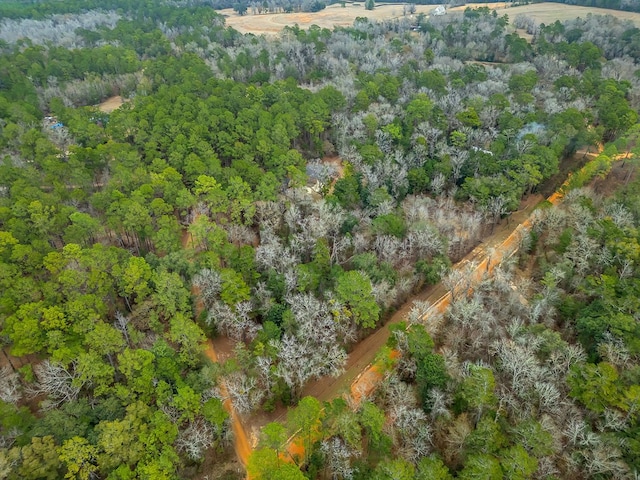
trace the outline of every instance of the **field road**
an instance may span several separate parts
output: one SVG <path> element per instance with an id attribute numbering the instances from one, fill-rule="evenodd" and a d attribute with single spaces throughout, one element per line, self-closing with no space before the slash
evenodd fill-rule
<path id="1" fill-rule="evenodd" d="M 517 226 L 511 230 L 506 229 L 496 235 L 492 235 L 487 242 L 482 244 L 473 251 L 453 268 L 467 274 L 463 285 L 459 282 L 452 291 L 447 291 L 440 283 L 431 293 L 427 299 L 431 305 L 428 311 L 424 313 L 420 319 L 422 323 L 426 323 L 434 316 L 444 313 L 449 306 L 454 295 L 466 293 L 494 270 L 503 260 L 507 259 L 516 253 L 523 237 L 530 229 L 532 225 L 532 218 L 530 214 L 533 208 L 529 207 L 517 212 L 518 218 L 511 216 L 511 220 L 518 221 Z M 378 364 L 370 363 L 351 383 L 349 387 L 349 394 L 357 405 L 362 398 L 370 395 L 375 389 L 384 376 Z M 567 179 L 547 200 L 550 204 L 557 205 L 562 201 L 571 176 L 570 173 Z M 628 158 L 628 153 L 619 155 L 612 160 L 616 161 Z M 377 352 L 373 352 L 368 355 L 373 360 Z M 383 328 L 387 333 L 385 339 L 389 336 L 388 328 Z M 469 264 L 474 268 L 469 272 Z M 399 355 L 398 351 L 391 354 Z"/>
<path id="2" fill-rule="evenodd" d="M 345 372 L 337 378 L 322 378 L 308 383 L 301 396 L 313 396 L 321 401 L 328 401 L 341 395 L 349 395 L 356 404 L 363 398 L 370 395 L 383 377 L 381 370 L 373 361 L 380 350 L 386 343 L 390 334 L 388 326 L 406 319 L 416 301 L 427 301 L 431 308 L 421 317 L 421 322 L 427 322 L 435 315 L 443 313 L 450 304 L 453 295 L 464 294 L 487 275 L 491 274 L 500 263 L 517 252 L 522 239 L 531 226 L 532 211 L 544 198 L 539 195 L 529 196 L 521 205 L 521 208 L 507 217 L 485 240 L 452 268 L 465 274 L 464 286 L 459 283 L 451 292 L 440 283 L 411 298 L 382 326 L 360 343 L 349 353 Z M 247 436 L 243 421 L 234 410 L 231 402 L 227 400 L 224 405 L 230 413 L 236 442 L 235 448 L 239 458 L 245 466 L 252 448 Z M 284 422 L 286 417 L 286 411 L 281 409 L 271 414 L 259 414 L 246 419 L 246 425 L 250 426 L 252 435 L 267 423 L 275 421 Z M 562 201 L 564 189 L 568 183 L 568 179 L 559 189 L 546 199 L 550 204 L 557 205 Z M 300 444 L 293 437 L 286 447 L 290 454 L 293 449 L 299 454 Z M 210 340 L 206 352 L 213 362 L 218 360 Z M 395 358 L 400 353 L 396 351 L 391 354 Z M 203 308 L 199 304 L 196 310 Z M 625 157 L 621 154 L 618 159 Z"/>

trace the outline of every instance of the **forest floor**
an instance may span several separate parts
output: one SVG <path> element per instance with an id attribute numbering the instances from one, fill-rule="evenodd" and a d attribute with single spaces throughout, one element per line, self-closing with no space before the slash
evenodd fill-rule
<path id="1" fill-rule="evenodd" d="M 373 10 L 366 10 L 363 2 L 346 3 L 344 8 L 339 4 L 333 4 L 318 12 L 272 13 L 253 15 L 249 13 L 242 16 L 238 14 L 232 9 L 225 9 L 218 12 L 225 17 L 226 25 L 232 27 L 242 33 L 265 34 L 277 34 L 286 26 L 292 26 L 297 25 L 301 28 L 307 28 L 313 25 L 331 29 L 337 26 L 351 26 L 357 17 L 364 17 L 377 21 L 403 17 L 403 4 L 398 3 L 392 4 L 377 3 Z M 542 23 L 549 24 L 557 20 L 563 21 L 580 17 L 585 17 L 589 14 L 611 15 L 621 19 L 630 20 L 640 27 L 640 13 L 627 12 L 608 9 L 552 3 L 538 3 L 513 7 L 504 2 L 495 2 L 491 3 L 469 3 L 463 6 L 451 8 L 450 12 L 460 12 L 467 8 L 487 7 L 496 10 L 499 15 L 507 14 L 512 22 L 516 15 L 523 14 L 534 19 L 538 24 Z M 416 5 L 416 14 L 424 13 L 428 16 L 438 5 Z M 519 29 L 518 34 L 530 41 L 531 36 Z"/>
<path id="2" fill-rule="evenodd" d="M 613 196 L 617 190 L 631 182 L 633 182 L 639 171 L 633 162 L 619 161 L 612 164 L 611 170 L 605 178 L 597 177 L 592 181 L 590 185 L 594 192 L 598 195 L 605 198 Z"/>

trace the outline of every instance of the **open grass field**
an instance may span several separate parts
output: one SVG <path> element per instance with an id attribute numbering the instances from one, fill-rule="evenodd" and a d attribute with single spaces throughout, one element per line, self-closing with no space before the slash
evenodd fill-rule
<path id="1" fill-rule="evenodd" d="M 225 23 L 242 33 L 267 34 L 275 34 L 279 32 L 286 26 L 292 26 L 297 24 L 302 28 L 307 28 L 312 25 L 331 29 L 335 26 L 351 26 L 357 17 L 365 17 L 375 20 L 381 20 L 400 17 L 403 15 L 403 4 L 381 5 L 370 11 L 365 9 L 364 2 L 360 3 L 347 4 L 344 8 L 337 4 L 331 5 L 319 12 L 311 13 L 306 12 L 285 14 L 287 13 L 255 15 L 248 14 L 244 16 L 240 16 L 230 8 L 218 12 L 227 16 Z M 416 5 L 416 13 L 424 13 L 428 15 L 438 5 Z"/>
<path id="2" fill-rule="evenodd" d="M 311 13 L 306 12 L 285 14 L 286 13 L 240 16 L 230 8 L 218 12 L 226 16 L 226 24 L 243 33 L 264 34 L 277 34 L 286 26 L 292 26 L 296 24 L 302 28 L 307 28 L 312 25 L 331 29 L 335 26 L 348 26 L 352 25 L 356 17 L 365 17 L 375 20 L 380 20 L 403 17 L 403 7 L 402 3 L 380 5 L 371 11 L 365 9 L 363 1 L 359 3 L 347 4 L 344 8 L 337 4 L 331 5 L 319 12 Z M 513 7 L 506 7 L 504 2 L 481 4 L 470 4 L 452 9 L 450 11 L 461 11 L 468 7 L 488 6 L 497 10 L 499 14 L 507 14 L 512 19 L 519 14 L 524 14 L 533 18 L 536 22 L 548 24 L 558 20 L 562 21 L 579 17 L 584 17 L 588 14 L 609 14 L 622 19 L 629 19 L 640 27 L 640 14 L 606 9 L 583 7 L 554 3 L 543 3 Z M 428 15 L 438 5 L 416 5 L 416 13 L 424 13 Z"/>
<path id="3" fill-rule="evenodd" d="M 550 24 L 557 20 L 564 21 L 580 17 L 585 18 L 588 14 L 599 15 L 611 15 L 620 19 L 624 19 L 631 20 L 636 26 L 640 26 L 640 13 L 627 12 L 615 10 L 576 6 L 549 2 L 505 8 L 498 8 L 498 14 L 506 13 L 512 20 L 517 15 L 522 14 L 526 15 L 534 19 L 538 23 Z"/>

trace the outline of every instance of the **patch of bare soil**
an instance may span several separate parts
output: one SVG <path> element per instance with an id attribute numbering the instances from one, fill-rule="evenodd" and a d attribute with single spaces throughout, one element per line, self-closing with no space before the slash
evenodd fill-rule
<path id="1" fill-rule="evenodd" d="M 118 95 L 119 96 L 114 96 L 109 98 L 103 102 L 98 105 L 99 110 L 105 113 L 110 113 L 119 108 L 126 101 L 122 97 Z"/>
<path id="2" fill-rule="evenodd" d="M 321 163 L 322 163 L 330 167 L 334 170 L 335 174 L 333 177 L 330 185 L 328 191 L 329 194 L 333 192 L 334 184 L 340 179 L 344 177 L 344 167 L 341 159 L 337 156 L 327 156 L 322 159 Z"/>
<path id="3" fill-rule="evenodd" d="M 341 158 L 336 155 L 332 156 L 327 156 L 322 159 L 322 163 L 331 167 L 335 170 L 337 176 L 336 180 L 342 178 L 344 175 L 344 168 Z"/>
<path id="4" fill-rule="evenodd" d="M 40 363 L 40 359 L 34 354 L 27 355 L 22 357 L 16 357 L 11 355 L 9 347 L 6 347 L 0 350 L 0 369 L 6 367 L 10 368 L 11 370 L 16 371 L 24 366 L 29 364 L 34 366 Z"/>

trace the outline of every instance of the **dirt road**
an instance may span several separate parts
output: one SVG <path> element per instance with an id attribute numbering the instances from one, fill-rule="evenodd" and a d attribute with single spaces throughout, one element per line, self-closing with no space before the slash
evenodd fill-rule
<path id="1" fill-rule="evenodd" d="M 416 301 L 426 301 L 433 305 L 440 299 L 447 294 L 446 288 L 440 283 L 435 286 L 429 287 L 409 299 L 388 319 L 386 323 L 362 341 L 349 353 L 345 371 L 342 375 L 336 378 L 326 377 L 309 382 L 303 390 L 302 396 L 313 396 L 322 401 L 328 401 L 350 391 L 354 391 L 369 380 L 367 369 L 372 368 L 371 364 L 381 347 L 385 345 L 389 337 L 389 325 L 405 320 Z M 519 210 L 513 213 L 495 228 L 494 232 L 453 267 L 463 270 L 467 265 L 480 262 L 488 257 L 489 252 L 494 255 L 493 250 L 502 244 L 515 230 L 514 226 L 519 224 L 527 219 L 537 204 L 544 199 L 541 195 L 533 195 L 526 198 L 522 203 Z M 246 422 L 251 425 L 251 430 L 256 431 L 269 422 L 278 421 L 283 422 L 286 417 L 286 410 L 282 409 L 271 414 L 259 413 Z M 493 256 L 491 262 L 494 267 L 497 263 L 497 257 Z M 370 380 L 377 378 L 375 373 Z"/>
<path id="2" fill-rule="evenodd" d="M 241 463 L 246 467 L 252 449 L 245 430 L 242 420 L 232 404 L 228 391 L 224 382 L 221 382 L 220 387 L 222 395 L 225 399 L 223 404 L 225 409 L 229 415 L 234 436 L 234 448 L 237 456 Z M 219 359 L 217 351 L 222 351 L 222 359 L 227 359 L 230 355 L 230 341 L 225 338 L 216 338 L 214 341 L 208 338 L 204 354 L 213 362 L 217 363 Z M 204 308 L 204 306 L 200 298 L 200 290 L 193 284 L 190 291 L 196 300 L 195 311 L 195 318 L 198 319 Z M 186 228 L 182 235 L 181 242 L 184 249 L 194 249 L 193 237 Z M 198 215 L 194 215 L 192 223 L 198 219 Z"/>
<path id="3" fill-rule="evenodd" d="M 234 435 L 234 448 L 238 458 L 246 468 L 252 449 L 244 427 L 240 417 L 234 408 L 224 382 L 221 382 L 220 387 L 221 392 L 225 400 L 223 404 L 230 416 L 231 424 Z M 218 363 L 218 357 L 212 341 L 208 339 L 205 354 L 213 363 Z"/>
<path id="4" fill-rule="evenodd" d="M 468 265 L 474 265 L 473 269 L 467 273 L 463 289 L 459 283 L 452 291 L 447 291 L 439 284 L 440 289 L 434 289 L 428 299 L 432 307 L 421 317 L 422 323 L 426 323 L 435 315 L 443 313 L 447 309 L 456 293 L 466 293 L 466 289 L 471 288 L 489 274 L 503 261 L 517 252 L 523 235 L 530 230 L 532 223 L 531 213 L 538 201 L 512 214 L 509 218 L 517 226 L 513 228 L 504 228 L 498 233 L 493 235 L 470 253 L 467 257 L 457 264 L 453 268 L 464 272 Z M 348 392 L 357 405 L 360 399 L 371 394 L 383 377 L 383 373 L 377 364 L 371 362 L 356 378 L 350 385 Z M 562 200 L 570 183 L 571 172 L 564 183 L 546 199 L 551 205 L 558 205 Z M 628 158 L 628 152 L 614 157 L 613 162 Z M 377 352 L 369 353 L 373 360 Z M 584 154 L 593 158 L 598 154 Z M 392 352 L 397 356 L 400 352 Z"/>
<path id="5" fill-rule="evenodd" d="M 416 301 L 426 301 L 432 306 L 422 319 L 426 323 L 432 315 L 443 312 L 451 302 L 452 294 L 440 282 L 438 285 L 428 288 L 411 298 L 382 326 L 357 345 L 349 355 L 344 373 L 336 378 L 325 377 L 308 383 L 301 396 L 313 396 L 322 401 L 327 401 L 343 394 L 348 394 L 357 399 L 370 394 L 376 387 L 382 377 L 379 367 L 372 363 L 375 357 L 388 340 L 390 334 L 388 326 L 406 319 Z M 523 200 L 518 211 L 514 212 L 501 222 L 488 237 L 452 268 L 470 275 L 468 286 L 477 283 L 503 261 L 517 251 L 523 234 L 531 225 L 530 216 L 536 206 L 545 198 L 541 195 L 532 195 Z M 246 420 L 246 424 L 250 426 L 252 435 L 256 436 L 262 426 L 273 421 L 285 422 L 286 409 L 280 409 L 270 414 L 260 413 Z M 546 199 L 555 205 L 561 201 L 565 183 Z M 240 441 L 246 443 L 246 434 L 243 428 Z M 242 427 L 242 421 L 236 416 L 234 423 Z M 252 447 L 236 446 L 237 451 L 243 449 Z"/>

